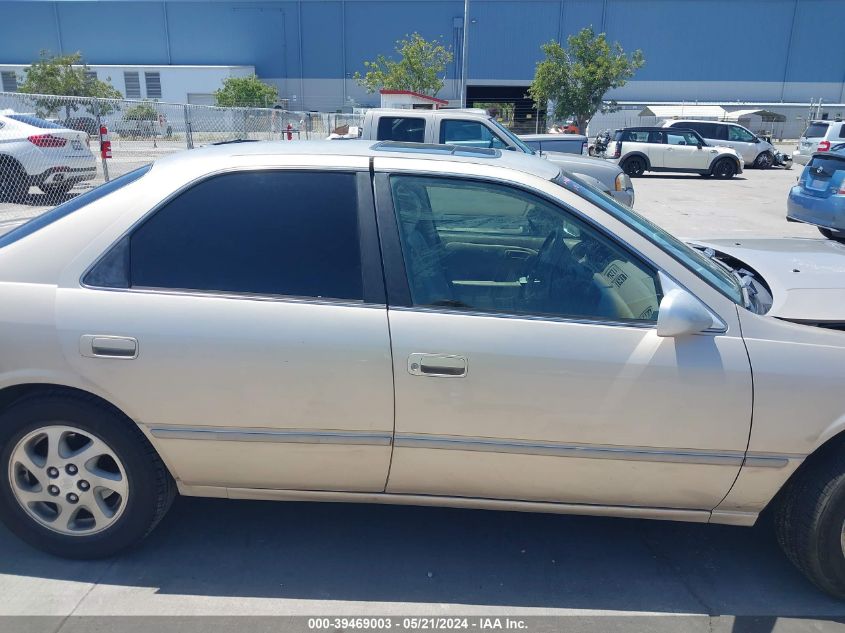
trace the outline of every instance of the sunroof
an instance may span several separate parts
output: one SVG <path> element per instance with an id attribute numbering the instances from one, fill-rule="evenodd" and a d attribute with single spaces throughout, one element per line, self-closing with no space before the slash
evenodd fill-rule
<path id="1" fill-rule="evenodd" d="M 442 144 L 436 144 L 416 143 L 393 141 L 382 141 L 372 146 L 372 150 L 419 154 L 427 154 L 493 158 L 501 156 L 501 151 L 497 149 L 480 148 L 476 147 Z"/>

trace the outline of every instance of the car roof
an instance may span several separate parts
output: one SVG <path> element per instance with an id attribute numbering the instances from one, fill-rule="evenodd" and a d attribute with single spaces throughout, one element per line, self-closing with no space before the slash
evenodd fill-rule
<path id="1" fill-rule="evenodd" d="M 539 134 L 522 134 L 518 136 L 521 140 L 527 141 L 558 140 L 588 140 L 587 136 L 579 134 L 557 133 L 543 133 Z"/>
<path id="2" fill-rule="evenodd" d="M 422 159 L 439 161 L 445 163 L 466 163 L 507 168 L 534 175 L 547 180 L 555 178 L 560 172 L 560 168 L 549 161 L 539 157 L 515 151 L 481 150 L 469 147 L 351 139 L 333 139 L 335 140 L 260 141 L 224 143 L 181 152 L 159 159 L 155 164 L 171 169 L 185 162 L 204 159 L 221 162 L 247 156 L 303 156 L 350 157 L 405 159 Z"/>
<path id="3" fill-rule="evenodd" d="M 666 127 L 642 126 L 638 127 L 629 127 L 623 128 L 616 130 L 617 132 L 632 131 L 653 131 L 666 132 Z M 695 131 L 687 128 L 672 128 L 681 131 L 688 131 L 693 132 Z"/>
<path id="4" fill-rule="evenodd" d="M 443 108 L 435 110 L 431 109 L 413 109 L 391 108 L 374 108 L 367 111 L 377 115 L 393 115 L 406 117 L 437 116 L 461 115 L 461 118 L 477 117 L 478 118 L 491 118 L 488 112 L 484 109 L 472 108 Z"/>

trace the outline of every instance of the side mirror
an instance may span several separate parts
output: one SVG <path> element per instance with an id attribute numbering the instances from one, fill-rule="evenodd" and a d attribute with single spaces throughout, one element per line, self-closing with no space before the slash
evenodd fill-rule
<path id="1" fill-rule="evenodd" d="M 673 287 L 664 296 L 659 305 L 657 324 L 657 335 L 661 337 L 675 337 L 698 333 L 716 327 L 723 327 L 704 304 L 686 290 L 678 287 Z"/>
<path id="2" fill-rule="evenodd" d="M 703 148 L 703 144 L 699 142 L 698 144 L 697 142 L 697 147 L 699 150 Z"/>

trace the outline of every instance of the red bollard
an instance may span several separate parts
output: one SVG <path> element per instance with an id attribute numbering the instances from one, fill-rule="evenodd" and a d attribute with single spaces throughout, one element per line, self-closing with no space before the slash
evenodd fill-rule
<path id="1" fill-rule="evenodd" d="M 100 150 L 102 159 L 112 158 L 111 141 L 110 143 L 107 127 L 104 125 L 100 125 Z"/>
<path id="2" fill-rule="evenodd" d="M 287 130 L 287 140 L 292 140 L 292 132 L 293 128 L 291 123 L 288 123 L 286 128 Z"/>

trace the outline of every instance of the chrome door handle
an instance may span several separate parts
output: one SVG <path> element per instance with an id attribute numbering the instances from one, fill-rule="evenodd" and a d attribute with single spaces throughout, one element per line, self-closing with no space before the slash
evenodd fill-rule
<path id="1" fill-rule="evenodd" d="M 105 358 L 133 359 L 138 357 L 138 343 L 136 339 L 131 337 L 104 335 L 83 335 L 80 339 L 80 354 L 87 357 Z"/>
<path id="2" fill-rule="evenodd" d="M 411 353 L 408 358 L 408 370 L 410 374 L 418 376 L 445 377 L 463 377 L 467 375 L 467 358 L 459 356 L 417 353 Z"/>

